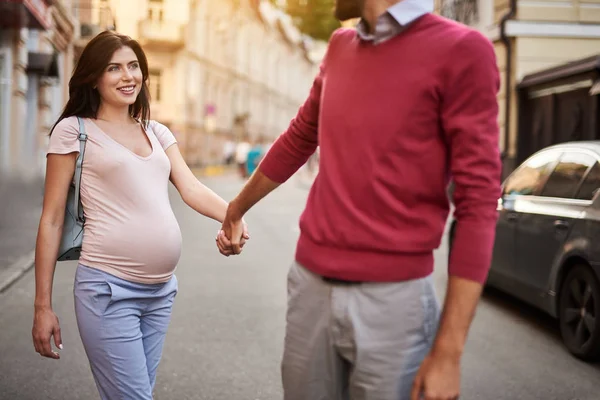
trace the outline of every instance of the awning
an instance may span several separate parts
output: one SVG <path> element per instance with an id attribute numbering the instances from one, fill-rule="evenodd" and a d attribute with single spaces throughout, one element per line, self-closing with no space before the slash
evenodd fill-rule
<path id="1" fill-rule="evenodd" d="M 525 76 L 521 82 L 517 86 L 518 89 L 523 89 L 542 84 L 546 84 L 555 81 L 577 75 L 595 71 L 600 72 L 600 55 L 596 55 L 584 59 L 573 61 L 551 68 Z"/>
<path id="2" fill-rule="evenodd" d="M 58 58 L 58 53 L 48 53 L 28 52 L 28 60 L 27 73 L 32 74 L 36 74 L 47 77 L 59 78 Z"/>

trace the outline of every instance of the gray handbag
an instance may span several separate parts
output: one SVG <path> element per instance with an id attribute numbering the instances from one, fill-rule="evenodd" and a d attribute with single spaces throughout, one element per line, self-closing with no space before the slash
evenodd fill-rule
<path id="1" fill-rule="evenodd" d="M 77 159 L 73 182 L 71 183 L 68 194 L 65 213 L 62 236 L 59 248 L 58 257 L 58 261 L 78 260 L 80 256 L 84 231 L 84 216 L 83 209 L 80 198 L 80 188 L 83 162 L 87 138 L 83 118 L 77 117 L 79 125 L 79 131 L 78 138 L 80 146 L 80 150 Z"/>

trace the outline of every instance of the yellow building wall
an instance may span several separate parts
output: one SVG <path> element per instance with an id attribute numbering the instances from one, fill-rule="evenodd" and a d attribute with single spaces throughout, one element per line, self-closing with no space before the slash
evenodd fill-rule
<path id="1" fill-rule="evenodd" d="M 139 38 L 139 22 L 148 18 L 148 11 L 151 2 L 148 0 L 109 0 L 114 13 L 118 32 L 135 38 Z M 165 24 L 172 23 L 186 23 L 189 18 L 189 0 L 163 0 L 163 20 Z"/>
<path id="2" fill-rule="evenodd" d="M 504 15 L 509 11 L 510 7 L 510 0 L 494 0 L 494 19 L 493 17 L 494 24 L 499 24 Z"/>
<path id="3" fill-rule="evenodd" d="M 517 39 L 516 54 L 517 66 L 516 77 L 519 81 L 526 75 L 572 61 L 578 60 L 586 57 L 596 55 L 600 53 L 600 39 L 557 38 L 527 37 L 521 37 Z"/>
<path id="4" fill-rule="evenodd" d="M 515 141 L 516 135 L 517 120 L 516 116 L 517 110 L 517 99 L 515 91 L 511 90 L 510 94 L 511 98 L 510 133 L 510 149 L 506 149 L 505 136 L 505 127 L 506 123 L 505 118 L 506 103 L 507 55 L 505 44 L 501 41 L 495 41 L 494 46 L 500 77 L 500 88 L 497 96 L 499 109 L 498 121 L 500 132 L 499 145 L 502 152 L 507 152 L 508 156 L 513 156 L 516 151 Z M 511 82 L 512 89 L 517 83 L 514 78 L 514 74 L 516 61 L 514 57 L 514 43 L 513 46 L 513 58 L 512 62 L 513 78 Z"/>
<path id="5" fill-rule="evenodd" d="M 587 23 L 591 22 L 598 23 L 600 20 L 600 0 L 545 0 L 543 1 L 518 1 L 517 5 L 518 15 L 519 19 L 533 21 L 570 22 L 578 22 Z"/>

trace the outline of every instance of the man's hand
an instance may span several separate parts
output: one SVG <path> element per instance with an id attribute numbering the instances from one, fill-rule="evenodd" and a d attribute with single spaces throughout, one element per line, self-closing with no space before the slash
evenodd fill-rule
<path id="1" fill-rule="evenodd" d="M 243 217 L 248 210 L 268 194 L 280 185 L 280 183 L 273 181 L 261 172 L 260 168 L 255 171 L 238 196 L 229 203 L 221 229 L 216 238 L 217 245 L 221 253 L 226 256 L 240 253 L 245 242 L 249 237 Z"/>
<path id="2" fill-rule="evenodd" d="M 62 344 L 61 333 L 58 319 L 54 312 L 49 308 L 36 308 L 34 315 L 34 322 L 32 331 L 33 341 L 35 349 L 41 356 L 59 360 L 60 357 L 58 353 L 52 350 L 51 339 L 53 336 L 55 345 L 60 349 L 62 349 Z"/>
<path id="3" fill-rule="evenodd" d="M 483 287 L 481 283 L 451 275 L 448 280 L 448 286 L 445 303 L 435 341 L 429 355 L 425 358 L 415 379 L 411 396 L 411 400 L 453 400 L 458 398 L 460 390 L 460 359 L 463 352 L 469 328 Z"/>
<path id="4" fill-rule="evenodd" d="M 240 214 L 230 205 L 227 210 L 226 216 L 223 222 L 222 227 L 216 238 L 217 245 L 221 254 L 227 256 L 240 254 L 245 243 L 250 238 L 248 233 L 247 226 Z"/>
<path id="5" fill-rule="evenodd" d="M 448 355 L 436 353 L 432 351 L 425 359 L 421 365 L 414 382 L 410 400 L 455 400 L 459 398 L 460 388 L 460 357 L 455 355 Z"/>

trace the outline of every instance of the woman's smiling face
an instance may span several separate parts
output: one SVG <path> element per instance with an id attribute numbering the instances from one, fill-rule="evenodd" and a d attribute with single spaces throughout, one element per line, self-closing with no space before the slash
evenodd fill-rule
<path id="1" fill-rule="evenodd" d="M 143 82 L 143 76 L 138 59 L 134 51 L 129 47 L 124 46 L 115 52 L 97 83 L 97 89 L 103 102 L 116 107 L 122 107 L 134 104 L 141 90 Z"/>

